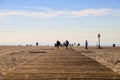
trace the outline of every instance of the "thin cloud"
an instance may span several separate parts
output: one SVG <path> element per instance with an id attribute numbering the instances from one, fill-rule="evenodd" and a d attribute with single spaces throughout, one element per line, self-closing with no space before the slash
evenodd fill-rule
<path id="1" fill-rule="evenodd" d="M 64 11 L 66 10 L 62 11 L 56 11 L 51 9 L 38 7 L 40 10 L 41 11 L 19 11 L 15 10 L 11 11 L 0 12 L 0 17 L 9 16 L 26 16 L 30 17 L 45 18 L 50 18 L 62 16 L 70 17 L 74 18 L 73 17 L 75 18 L 87 16 L 96 16 L 111 15 L 120 15 L 120 10 L 106 9 L 97 9 L 91 8 L 93 9 L 87 9 L 76 11 Z M 42 12 L 41 10 L 42 8 Z"/>
<path id="2" fill-rule="evenodd" d="M 2 17 L 7 16 L 23 16 L 34 17 L 45 18 L 56 17 L 61 15 L 64 14 L 64 11 L 50 12 L 40 12 L 36 11 L 38 12 L 33 11 L 35 12 L 31 12 L 27 11 L 29 12 L 25 11 L 9 11 L 5 12 L 0 12 L 0 16 Z"/>
<path id="3" fill-rule="evenodd" d="M 77 17 L 88 16 L 96 16 L 107 15 L 113 10 L 111 9 L 84 9 L 86 10 L 78 11 L 74 11 L 70 12 L 73 17 Z"/>
<path id="4" fill-rule="evenodd" d="M 115 16 L 120 16 L 120 10 L 115 10 L 113 14 L 115 14 Z"/>

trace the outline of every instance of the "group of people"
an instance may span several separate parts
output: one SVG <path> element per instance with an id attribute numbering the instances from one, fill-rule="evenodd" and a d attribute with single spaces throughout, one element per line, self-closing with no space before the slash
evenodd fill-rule
<path id="1" fill-rule="evenodd" d="M 62 45 L 61 43 L 58 39 L 55 44 L 55 48 L 56 47 L 59 49 L 60 46 L 65 46 L 66 48 L 67 49 L 68 49 L 69 43 L 69 41 L 67 39 L 65 42 L 64 41 Z"/>
<path id="2" fill-rule="evenodd" d="M 63 41 L 63 45 L 58 39 L 55 44 L 55 48 L 56 46 L 58 50 L 60 46 L 63 47 L 65 46 L 67 50 L 69 45 L 70 47 L 74 45 L 75 47 L 76 43 L 72 44 L 69 44 L 69 41 L 67 39 L 64 43 Z M 85 44 L 85 49 L 88 49 L 88 41 L 86 39 Z M 78 43 L 77 46 L 80 46 L 80 43 Z"/>

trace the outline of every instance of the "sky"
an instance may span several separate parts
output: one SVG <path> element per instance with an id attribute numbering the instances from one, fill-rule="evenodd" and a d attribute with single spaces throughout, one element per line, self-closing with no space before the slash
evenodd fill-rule
<path id="1" fill-rule="evenodd" d="M 90 45 L 96 45 L 98 42 L 98 34 L 101 34 L 101 44 L 104 45 L 111 45 L 114 43 L 118 45 L 120 45 L 120 7 L 120 0 L 0 0 L 0 45 L 17 45 L 19 44 L 23 45 L 28 44 L 35 44 L 35 42 L 39 42 L 39 44 L 43 45 L 47 45 L 54 44 L 56 40 L 61 40 L 59 41 L 63 42 L 68 39 L 70 43 L 79 43 L 84 44 L 87 39 Z"/>

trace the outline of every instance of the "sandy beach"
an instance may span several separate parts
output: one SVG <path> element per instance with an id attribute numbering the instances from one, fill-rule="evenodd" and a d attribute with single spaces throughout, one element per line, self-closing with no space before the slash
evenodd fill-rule
<path id="1" fill-rule="evenodd" d="M 0 76 L 3 77 L 1 76 L 5 75 L 10 72 L 15 71 L 13 72 L 17 71 L 15 69 L 19 67 L 21 69 L 20 67 L 25 64 L 30 63 L 29 61 L 34 60 L 38 57 L 43 56 L 40 54 L 44 54 L 47 53 L 51 51 L 56 51 L 53 53 L 57 53 L 57 48 L 48 46 L 36 46 L 38 47 L 32 46 L 1 46 L 0 49 Z M 103 47 L 103 49 L 99 49 L 96 47 L 88 47 L 88 50 L 85 50 L 85 48 L 81 46 L 79 47 L 73 47 L 67 50 L 73 50 L 72 52 L 76 51 L 86 56 L 91 58 L 96 61 L 102 64 L 103 65 L 107 66 L 107 67 L 116 72 L 119 74 L 120 74 L 120 47 L 114 47 L 116 48 L 110 47 Z M 43 59 L 37 58 L 40 60 L 33 61 L 32 64 L 35 63 L 35 66 L 37 62 L 35 61 L 44 61 L 44 57 Z M 19 73 L 19 69 L 17 69 L 18 71 Z M 63 55 L 62 55 L 63 57 L 65 56 Z M 62 51 L 64 52 L 63 49 Z M 75 56 L 78 57 L 80 56 Z M 58 53 L 60 53 L 59 51 Z M 50 55 L 49 53 L 48 55 Z M 55 59 L 57 59 L 56 57 Z M 96 68 L 97 70 L 97 67 Z"/>
<path id="2" fill-rule="evenodd" d="M 73 48 L 77 51 L 79 51 L 86 56 L 87 56 L 93 59 L 106 66 L 116 72 L 120 74 L 120 47 L 112 47 L 107 46 L 103 47 L 103 49 L 99 49 L 96 47 L 89 47 L 88 50 L 84 50 L 86 49 L 83 47 L 75 47 Z"/>
<path id="3" fill-rule="evenodd" d="M 3 74 L 5 74 L 16 67 L 17 66 L 21 65 L 34 58 L 38 56 L 39 55 L 41 54 L 39 53 L 44 53 L 51 50 L 54 50 L 54 47 L 45 47 L 41 46 L 43 47 L 39 47 L 27 46 L 29 47 L 23 46 L 0 46 L 0 72 L 1 76 Z"/>

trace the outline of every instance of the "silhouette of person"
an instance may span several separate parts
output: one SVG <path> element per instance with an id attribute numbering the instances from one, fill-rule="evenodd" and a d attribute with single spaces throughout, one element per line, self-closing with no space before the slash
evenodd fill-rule
<path id="1" fill-rule="evenodd" d="M 59 47 L 61 44 L 59 40 L 57 40 L 56 45 L 57 49 L 59 49 Z"/>
<path id="2" fill-rule="evenodd" d="M 36 46 L 38 46 L 38 42 L 36 42 Z"/>
<path id="3" fill-rule="evenodd" d="M 76 46 L 76 43 L 74 43 L 74 46 Z"/>
<path id="4" fill-rule="evenodd" d="M 69 41 L 67 39 L 65 42 L 66 49 L 68 49 Z"/>
<path id="5" fill-rule="evenodd" d="M 85 44 L 85 49 L 88 49 L 88 41 L 86 39 Z"/>
<path id="6" fill-rule="evenodd" d="M 116 47 L 115 43 L 114 45 L 113 43 L 113 47 Z"/>
<path id="7" fill-rule="evenodd" d="M 56 46 L 54 47 L 57 47 L 57 43 L 53 44 Z"/>
<path id="8" fill-rule="evenodd" d="M 78 43 L 77 46 L 80 46 L 80 43 Z"/>

